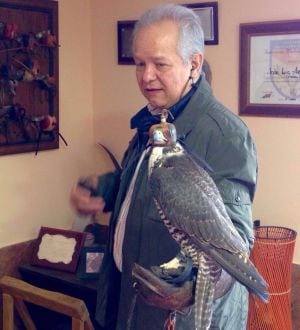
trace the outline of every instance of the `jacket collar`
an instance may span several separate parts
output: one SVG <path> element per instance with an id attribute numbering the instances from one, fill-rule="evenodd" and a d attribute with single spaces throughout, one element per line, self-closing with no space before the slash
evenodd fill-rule
<path id="1" fill-rule="evenodd" d="M 189 101 L 183 112 L 181 114 L 174 122 L 177 131 L 177 135 L 179 139 L 184 139 L 193 128 L 196 124 L 198 120 L 196 119 L 203 115 L 209 111 L 207 105 L 211 102 L 212 90 L 210 86 L 203 75 L 201 75 L 199 84 L 195 92 Z"/>
<path id="2" fill-rule="evenodd" d="M 195 119 L 195 115 L 198 118 L 208 111 L 210 109 L 206 106 L 211 100 L 212 91 L 210 86 L 206 80 L 204 74 L 202 74 L 196 84 L 195 89 L 191 91 L 170 109 L 175 118 L 174 123 L 177 131 L 177 135 L 180 139 L 184 139 L 187 134 L 191 131 L 197 122 Z M 137 128 L 139 132 L 144 132 L 148 133 L 149 127 L 154 124 L 160 122 L 160 116 L 152 116 L 147 107 L 143 108 L 131 118 L 131 128 Z M 170 122 L 173 122 L 173 118 L 168 118 Z"/>
<path id="3" fill-rule="evenodd" d="M 130 123 L 132 129 L 136 128 L 139 130 L 144 130 L 148 131 L 151 125 L 155 124 L 160 123 L 161 119 L 160 114 L 152 114 L 146 105 L 132 117 Z M 167 122 L 173 122 L 183 111 L 192 97 L 198 87 L 199 81 L 197 81 L 194 87 L 174 105 L 168 109 L 172 115 L 167 118 Z"/>

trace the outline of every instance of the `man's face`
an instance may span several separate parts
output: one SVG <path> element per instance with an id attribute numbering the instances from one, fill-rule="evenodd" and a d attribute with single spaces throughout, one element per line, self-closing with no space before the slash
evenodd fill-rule
<path id="1" fill-rule="evenodd" d="M 133 53 L 136 66 L 136 75 L 140 90 L 152 107 L 157 108 L 157 107 L 168 108 L 173 105 L 188 91 L 187 84 L 191 70 L 191 65 L 185 65 L 177 52 L 176 48 L 178 37 L 178 27 L 173 21 L 163 21 L 143 28 L 139 31 L 136 37 Z"/>

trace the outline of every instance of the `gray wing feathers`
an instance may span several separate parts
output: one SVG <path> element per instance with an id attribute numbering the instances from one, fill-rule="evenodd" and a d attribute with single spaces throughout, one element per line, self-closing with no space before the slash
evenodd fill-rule
<path id="1" fill-rule="evenodd" d="M 151 182 L 155 180 L 157 174 L 161 183 L 158 190 L 154 189 L 154 193 L 160 194 L 157 199 L 166 213 L 167 218 L 172 220 L 172 224 L 185 232 L 189 235 L 209 243 L 219 248 L 223 248 L 235 253 L 242 251 L 246 253 L 247 249 L 245 244 L 236 230 L 227 214 L 222 198 L 215 184 L 208 174 L 201 168 L 187 155 L 181 156 L 174 156 L 168 160 L 173 167 L 166 167 L 154 169 L 151 176 Z"/>

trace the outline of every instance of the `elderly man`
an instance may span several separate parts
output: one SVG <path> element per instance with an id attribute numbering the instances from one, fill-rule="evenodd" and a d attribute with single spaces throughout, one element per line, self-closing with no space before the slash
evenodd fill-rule
<path id="1" fill-rule="evenodd" d="M 135 308 L 131 308 L 135 293 L 133 286 L 132 266 L 135 261 L 146 268 L 164 263 L 172 258 L 178 253 L 179 247 L 170 235 L 161 220 L 152 199 L 147 180 L 147 158 L 144 153 L 148 140 L 148 131 L 151 125 L 159 122 L 162 109 L 168 109 L 172 115 L 167 119 L 174 122 L 178 136 L 190 150 L 204 159 L 214 169 L 213 178 L 220 191 L 228 213 L 239 233 L 250 249 L 253 243 L 251 206 L 255 190 L 257 167 L 255 146 L 247 128 L 243 122 L 215 99 L 202 71 L 204 44 L 203 32 L 197 15 L 191 10 L 185 7 L 174 5 L 161 5 L 147 11 L 136 24 L 133 43 L 133 53 L 136 66 L 136 77 L 141 92 L 149 103 L 131 118 L 131 128 L 137 131 L 130 143 L 122 162 L 122 173 L 110 173 L 99 177 L 96 184 L 99 197 L 90 197 L 89 192 L 80 187 L 75 187 L 71 193 L 71 202 L 80 213 L 94 213 L 104 208 L 108 211 L 112 211 L 109 242 L 101 270 L 98 297 L 96 317 L 100 325 L 107 329 L 123 329 L 152 330 L 163 329 L 170 310 L 174 310 L 174 306 L 169 306 L 167 301 L 156 299 L 153 307 L 153 301 L 138 297 Z M 245 329 L 248 309 L 248 291 L 237 282 L 225 280 L 223 294 L 214 301 L 211 329 Z M 176 329 L 194 329 L 192 305 L 186 312 L 177 316 Z M 191 288 L 183 285 L 182 290 L 188 290 L 192 294 Z"/>

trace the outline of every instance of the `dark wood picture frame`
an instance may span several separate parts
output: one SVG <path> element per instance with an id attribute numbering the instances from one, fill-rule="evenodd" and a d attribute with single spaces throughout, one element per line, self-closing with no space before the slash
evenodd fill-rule
<path id="1" fill-rule="evenodd" d="M 2 93 L 0 100 L 0 155 L 20 153 L 42 150 L 55 149 L 59 147 L 59 86 L 58 31 L 58 2 L 51 0 L 0 0 L 0 68 L 0 86 Z M 42 128 L 41 121 L 50 117 L 56 122 L 53 129 L 47 131 Z M 16 30 L 7 36 L 7 26 Z M 14 89 L 7 86 L 13 81 L 17 82 Z M 55 46 L 49 44 L 50 37 L 56 40 Z M 19 77 L 23 69 L 24 75 Z"/>
<path id="2" fill-rule="evenodd" d="M 35 244 L 31 261 L 31 264 L 54 269 L 57 269 L 69 272 L 76 272 L 81 250 L 84 244 L 86 233 L 55 228 L 47 227 L 41 227 L 38 237 Z M 65 256 L 67 259 L 63 260 Z"/>
<path id="3" fill-rule="evenodd" d="M 300 20 L 285 21 L 261 22 L 240 24 L 240 52 L 239 75 L 239 115 L 256 116 L 289 117 L 300 117 Z"/>
<path id="4" fill-rule="evenodd" d="M 219 43 L 219 39 L 218 16 L 218 2 L 205 2 L 201 3 L 185 4 L 183 5 L 190 8 L 200 17 L 204 34 L 205 45 L 216 45 Z"/>
<path id="5" fill-rule="evenodd" d="M 85 246 L 81 249 L 80 258 L 77 274 L 77 278 L 78 277 L 82 279 L 97 278 L 99 275 L 101 266 L 104 256 L 105 249 L 105 245 L 99 245 L 95 246 Z"/>
<path id="6" fill-rule="evenodd" d="M 204 33 L 205 41 L 205 45 L 217 45 L 219 41 L 218 24 L 218 2 L 204 2 L 206 3 L 185 4 L 183 5 L 195 11 L 200 18 L 202 22 Z M 132 53 L 132 36 L 136 20 L 126 20 L 122 21 L 117 21 L 117 31 L 118 53 L 118 64 L 134 64 Z"/>
<path id="7" fill-rule="evenodd" d="M 138 21 L 134 20 L 126 20 L 124 21 L 118 21 L 117 24 L 117 29 L 118 51 L 118 64 L 134 64 L 134 62 L 132 52 L 132 36 L 135 24 Z"/>

